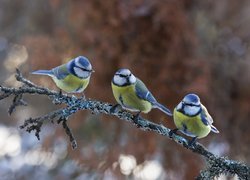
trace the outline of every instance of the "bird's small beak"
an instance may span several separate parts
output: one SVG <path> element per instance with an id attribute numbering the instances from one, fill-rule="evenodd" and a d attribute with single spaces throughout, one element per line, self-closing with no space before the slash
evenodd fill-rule
<path id="1" fill-rule="evenodd" d="M 92 69 L 91 72 L 92 73 L 96 72 Z"/>

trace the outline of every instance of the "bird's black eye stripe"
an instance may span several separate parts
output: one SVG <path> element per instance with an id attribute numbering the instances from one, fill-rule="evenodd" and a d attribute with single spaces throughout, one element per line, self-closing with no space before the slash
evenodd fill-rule
<path id="1" fill-rule="evenodd" d="M 121 74 L 115 74 L 118 75 L 121 77 L 127 78 L 127 77 L 131 76 L 131 74 L 127 75 Z"/>
<path id="2" fill-rule="evenodd" d="M 198 107 L 200 106 L 195 104 L 189 103 L 187 103 L 182 101 L 182 104 L 185 105 Z"/>
<path id="3" fill-rule="evenodd" d="M 92 72 L 92 70 L 84 69 L 83 70 L 85 71 Z"/>
<path id="4" fill-rule="evenodd" d="M 76 66 L 79 68 L 83 70 L 84 71 L 86 71 L 91 72 L 92 70 L 87 69 L 80 67 Z"/>

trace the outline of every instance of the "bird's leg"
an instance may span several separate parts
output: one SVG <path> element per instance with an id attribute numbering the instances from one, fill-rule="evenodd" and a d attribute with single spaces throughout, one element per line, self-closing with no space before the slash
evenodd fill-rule
<path id="1" fill-rule="evenodd" d="M 141 111 L 140 111 L 134 116 L 133 120 L 137 127 L 140 127 L 139 121 L 137 120 L 139 120 Z"/>
<path id="2" fill-rule="evenodd" d="M 122 108 L 123 107 L 119 104 L 117 104 L 113 105 L 110 109 L 110 113 L 114 114 L 117 110 L 118 108 Z"/>
<path id="3" fill-rule="evenodd" d="M 81 99 L 85 100 L 86 98 L 85 94 L 83 93 L 81 93 Z"/>
<path id="4" fill-rule="evenodd" d="M 62 97 L 62 90 L 60 88 L 58 93 L 60 97 L 61 95 Z"/>
<path id="5" fill-rule="evenodd" d="M 54 104 L 59 105 L 57 104 L 62 104 L 61 100 L 59 99 L 61 98 L 63 94 L 62 95 L 62 91 L 60 88 L 58 92 L 56 95 L 56 97 L 53 101 Z"/>
<path id="6" fill-rule="evenodd" d="M 193 137 L 188 143 L 188 147 L 189 145 L 190 147 L 194 145 L 196 143 L 197 137 Z"/>
<path id="7" fill-rule="evenodd" d="M 179 129 L 175 128 L 177 129 L 170 130 L 169 135 L 170 138 L 172 138 L 173 134 L 176 134 L 177 133 Z"/>

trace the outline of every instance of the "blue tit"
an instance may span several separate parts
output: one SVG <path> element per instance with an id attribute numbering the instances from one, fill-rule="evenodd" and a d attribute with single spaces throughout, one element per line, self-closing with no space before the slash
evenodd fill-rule
<path id="1" fill-rule="evenodd" d="M 197 138 L 203 138 L 207 136 L 210 132 L 211 131 L 215 133 L 219 133 L 219 132 L 216 127 L 212 125 L 213 121 L 212 117 L 211 117 L 206 108 L 206 107 L 201 104 L 200 99 L 196 94 L 187 94 L 183 99 L 177 106 L 174 110 L 173 116 L 175 125 L 176 125 L 177 129 L 172 130 L 171 133 L 176 132 L 179 130 L 184 134 L 193 138 L 189 143 L 189 145 L 193 145 L 195 142 Z"/>
<path id="2" fill-rule="evenodd" d="M 138 119 L 140 112 L 148 113 L 153 108 L 157 108 L 166 114 L 170 116 L 172 116 L 172 114 L 170 110 L 161 104 L 157 102 L 157 101 L 141 80 L 137 78 L 131 73 L 129 69 L 119 69 L 115 74 L 111 82 L 113 94 L 116 100 L 124 109 L 129 109 L 127 110 L 138 112 L 136 116 Z"/>
<path id="3" fill-rule="evenodd" d="M 86 87 L 88 86 L 91 75 L 93 71 L 92 66 L 87 58 L 83 56 L 79 56 L 66 63 L 54 68 L 50 70 L 39 70 L 32 72 L 32 74 L 45 75 L 51 76 L 53 80 L 57 86 L 57 87 L 66 92 L 71 93 L 79 93 L 83 92 Z"/>

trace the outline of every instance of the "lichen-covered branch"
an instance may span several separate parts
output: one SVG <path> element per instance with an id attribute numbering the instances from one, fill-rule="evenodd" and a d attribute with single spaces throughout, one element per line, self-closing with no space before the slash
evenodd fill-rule
<path id="1" fill-rule="evenodd" d="M 140 117 L 138 121 L 134 121 L 134 115 L 124 110 L 117 108 L 113 108 L 112 104 L 107 103 L 89 99 L 82 98 L 78 98 L 72 95 L 63 94 L 60 92 L 53 91 L 43 87 L 38 86 L 23 77 L 19 70 L 17 70 L 16 77 L 17 81 L 19 81 L 23 83 L 22 87 L 16 88 L 0 86 L 0 100 L 4 99 L 11 96 L 14 96 L 13 101 L 8 111 L 10 115 L 18 106 L 28 105 L 23 99 L 23 94 L 35 94 L 48 96 L 54 104 L 64 104 L 67 106 L 65 107 L 49 113 L 43 116 L 35 118 L 30 118 L 24 121 L 24 124 L 19 127 L 22 129 L 24 129 L 28 132 L 35 131 L 36 138 L 40 139 L 39 135 L 42 126 L 45 121 L 50 121 L 53 123 L 56 119 L 58 124 L 61 123 L 64 129 L 70 140 L 73 149 L 77 147 L 77 144 L 72 132 L 68 126 L 67 121 L 70 116 L 80 110 L 89 110 L 96 114 L 102 113 L 115 116 L 122 120 L 128 121 L 136 126 L 140 129 L 144 131 L 152 131 L 164 136 L 170 138 L 182 146 L 196 153 L 201 155 L 205 158 L 208 165 L 206 169 L 200 172 L 196 179 L 210 179 L 217 177 L 221 174 L 237 174 L 240 179 L 250 179 L 250 167 L 240 162 L 236 161 L 223 157 L 218 157 L 204 148 L 201 144 L 197 143 L 193 146 L 188 146 L 188 141 L 181 136 L 174 134 L 171 136 L 169 135 L 170 129 L 160 124 L 157 124 L 145 119 Z"/>

